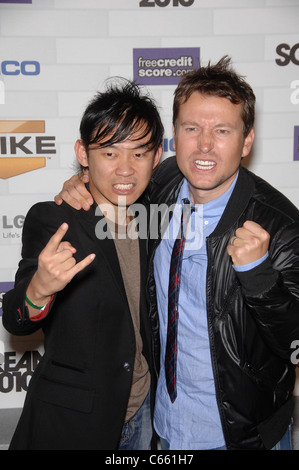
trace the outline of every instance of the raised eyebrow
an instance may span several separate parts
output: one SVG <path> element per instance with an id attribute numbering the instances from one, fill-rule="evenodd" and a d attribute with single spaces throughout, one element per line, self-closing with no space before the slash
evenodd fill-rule
<path id="1" fill-rule="evenodd" d="M 232 129 L 235 127 L 231 124 L 227 123 L 223 122 L 224 123 L 220 123 L 216 125 L 215 124 L 215 128 L 228 128 Z"/>
<path id="2" fill-rule="evenodd" d="M 147 144 L 139 144 L 132 148 L 132 150 L 141 150 L 148 151 L 149 149 L 149 145 Z"/>
<path id="3" fill-rule="evenodd" d="M 186 122 L 182 122 L 181 125 L 182 126 L 189 126 L 200 127 L 199 123 L 191 121 L 184 121 Z"/>

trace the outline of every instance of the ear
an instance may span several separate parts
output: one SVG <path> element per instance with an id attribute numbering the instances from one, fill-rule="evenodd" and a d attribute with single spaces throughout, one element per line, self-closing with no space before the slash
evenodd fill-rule
<path id="1" fill-rule="evenodd" d="M 156 152 L 155 157 L 154 155 L 153 169 L 155 169 L 159 163 L 162 155 L 162 146 L 159 146 L 158 150 Z"/>
<path id="2" fill-rule="evenodd" d="M 82 167 L 88 167 L 88 158 L 86 150 L 84 145 L 83 144 L 82 140 L 77 140 L 75 143 L 74 150 L 75 148 L 76 157 L 78 161 Z"/>
<path id="3" fill-rule="evenodd" d="M 252 147 L 255 135 L 254 133 L 254 129 L 252 128 L 249 132 L 247 136 L 244 141 L 242 152 L 242 158 L 246 157 L 249 154 Z"/>

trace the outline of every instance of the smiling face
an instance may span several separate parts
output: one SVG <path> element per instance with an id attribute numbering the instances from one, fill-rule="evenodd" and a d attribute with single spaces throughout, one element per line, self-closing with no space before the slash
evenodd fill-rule
<path id="1" fill-rule="evenodd" d="M 115 209 L 120 206 L 129 206 L 135 202 L 142 194 L 146 188 L 152 175 L 153 170 L 159 162 L 162 151 L 161 146 L 157 151 L 149 149 L 147 144 L 148 138 L 142 138 L 138 139 L 138 131 L 134 136 L 133 141 L 129 138 L 124 141 L 105 147 L 103 143 L 95 144 L 91 144 L 87 152 L 81 140 L 78 140 L 75 145 L 75 149 L 78 161 L 84 167 L 89 167 L 89 181 L 90 190 L 95 200 L 98 205 L 109 204 Z M 140 136 L 144 135 L 140 132 Z"/>
<path id="2" fill-rule="evenodd" d="M 253 128 L 245 138 L 244 135 L 244 126 L 241 113 L 242 109 L 240 104 L 232 104 L 228 99 L 210 95 L 203 95 L 195 91 L 186 102 L 180 105 L 174 131 L 174 145 L 178 167 L 189 182 L 190 194 L 194 203 L 205 203 L 223 194 L 229 187 L 237 174 L 241 159 L 249 154 L 254 138 Z"/>

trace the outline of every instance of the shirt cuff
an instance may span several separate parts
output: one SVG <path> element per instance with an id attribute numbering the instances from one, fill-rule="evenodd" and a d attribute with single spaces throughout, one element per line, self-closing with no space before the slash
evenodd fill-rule
<path id="1" fill-rule="evenodd" d="M 258 260 L 254 261 L 254 262 L 243 265 L 233 265 L 234 270 L 237 272 L 243 272 L 248 271 L 258 266 L 268 258 L 268 251 L 263 257 Z"/>

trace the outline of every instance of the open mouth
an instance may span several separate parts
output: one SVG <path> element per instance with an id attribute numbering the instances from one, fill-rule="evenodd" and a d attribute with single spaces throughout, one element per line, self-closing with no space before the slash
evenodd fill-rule
<path id="1" fill-rule="evenodd" d="M 115 183 L 114 188 L 121 191 L 126 191 L 131 190 L 134 186 L 134 184 L 132 183 L 124 184 L 118 183 L 120 184 L 116 184 Z"/>
<path id="2" fill-rule="evenodd" d="M 216 165 L 216 163 L 212 161 L 198 160 L 197 160 L 194 162 L 196 167 L 197 168 L 201 170 L 209 170 L 213 169 Z"/>

